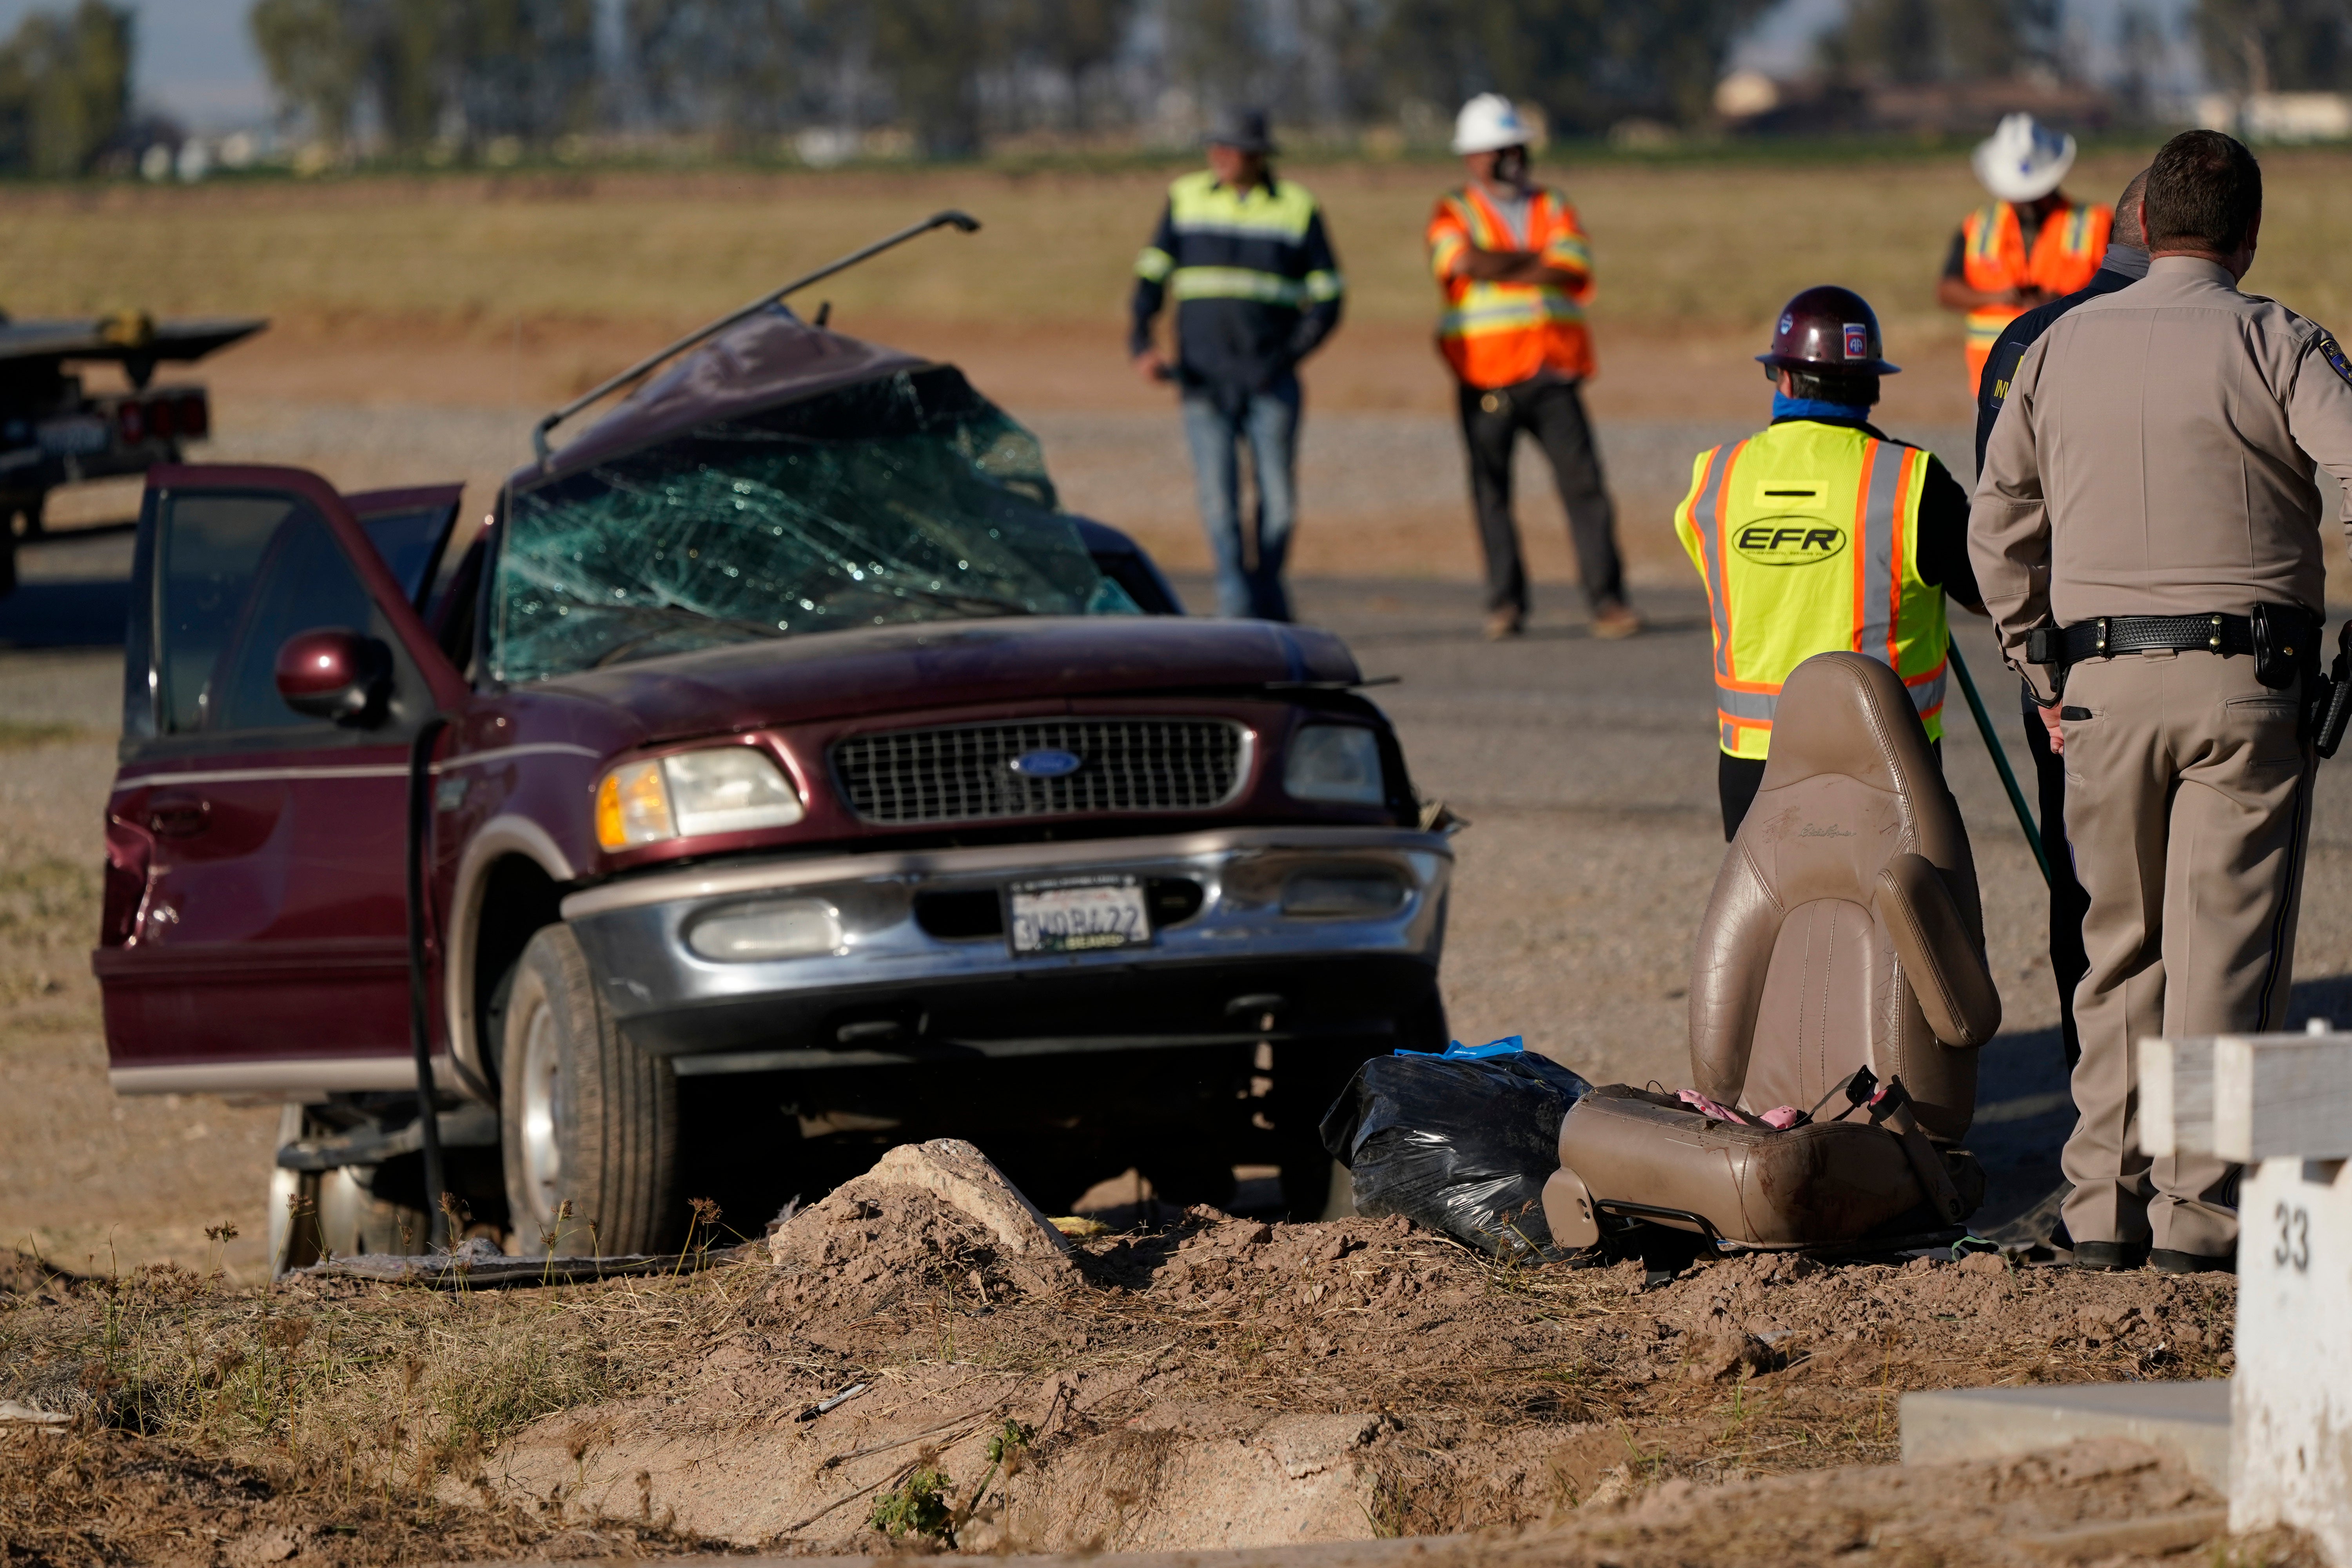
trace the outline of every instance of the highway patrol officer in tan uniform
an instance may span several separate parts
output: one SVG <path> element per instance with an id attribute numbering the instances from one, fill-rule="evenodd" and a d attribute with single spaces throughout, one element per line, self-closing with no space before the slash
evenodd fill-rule
<path id="1" fill-rule="evenodd" d="M 2071 1080 L 2079 1121 L 2064 1150 L 2065 1219 L 2078 1265 L 2113 1269 L 2147 1260 L 2168 1273 L 2232 1267 L 2237 1168 L 2204 1154 L 2151 1160 L 2137 1148 L 2135 1052 L 2138 1037 L 2278 1028 L 2287 999 L 2314 761 L 2302 706 L 2315 692 L 2324 572 L 2321 524 L 2342 515 L 2352 476 L 2352 362 L 2321 327 L 2235 286 L 2253 259 L 2261 216 L 2261 173 L 2242 144 L 2202 130 L 2169 141 L 2151 166 L 2143 209 L 2153 262 L 2144 281 L 2075 306 L 2027 352 L 1994 428 L 1971 506 L 1970 543 L 1976 574 L 2011 662 L 2032 686 L 2066 769 L 2068 840 L 2089 901 L 2084 933 L 2090 966 L 2074 996 L 2083 1054 Z"/>

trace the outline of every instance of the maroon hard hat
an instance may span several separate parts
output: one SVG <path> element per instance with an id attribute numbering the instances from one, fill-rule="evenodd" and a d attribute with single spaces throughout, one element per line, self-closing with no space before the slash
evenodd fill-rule
<path id="1" fill-rule="evenodd" d="M 1792 297 L 1780 316 L 1769 353 L 1755 357 L 1769 367 L 1821 374 L 1892 374 L 1900 368 L 1884 361 L 1880 329 L 1874 310 L 1859 294 L 1839 286 L 1815 286 Z"/>

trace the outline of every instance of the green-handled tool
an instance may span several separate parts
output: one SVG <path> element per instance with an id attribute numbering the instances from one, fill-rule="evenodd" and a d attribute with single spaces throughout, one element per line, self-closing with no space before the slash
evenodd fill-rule
<path id="1" fill-rule="evenodd" d="M 1956 637 L 1948 641 L 1948 658 L 1990 755 L 2046 886 L 2051 882 L 2052 874 L 2037 826 L 1958 645 Z"/>

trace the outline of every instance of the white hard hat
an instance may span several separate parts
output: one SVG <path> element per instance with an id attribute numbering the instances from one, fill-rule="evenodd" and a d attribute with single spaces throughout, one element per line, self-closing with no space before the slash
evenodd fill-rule
<path id="1" fill-rule="evenodd" d="M 1459 111 L 1452 145 L 1454 154 L 1465 154 L 1495 151 L 1507 147 L 1527 145 L 1531 136 L 1512 102 L 1500 94 L 1489 92 L 1473 97 Z"/>
<path id="2" fill-rule="evenodd" d="M 2030 203 L 2055 191 L 2075 160 L 2077 146 L 2074 137 L 2040 125 L 2030 113 L 2019 112 L 2003 117 L 1992 136 L 1976 147 L 1972 158 L 1973 169 L 1985 187 L 2000 201 Z"/>

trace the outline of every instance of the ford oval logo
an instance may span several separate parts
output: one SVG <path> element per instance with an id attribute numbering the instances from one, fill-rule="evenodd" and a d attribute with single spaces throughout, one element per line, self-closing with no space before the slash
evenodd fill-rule
<path id="1" fill-rule="evenodd" d="M 1083 764 L 1082 758 L 1066 750 L 1047 748 L 1027 752 L 1013 759 L 1008 765 L 1012 773 L 1023 778 L 1047 779 L 1065 777 L 1077 771 Z"/>

